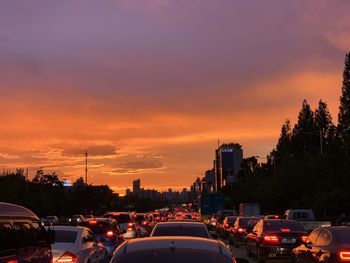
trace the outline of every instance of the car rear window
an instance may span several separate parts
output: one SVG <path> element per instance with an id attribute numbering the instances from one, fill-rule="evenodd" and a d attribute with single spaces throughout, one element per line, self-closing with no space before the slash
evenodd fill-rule
<path id="1" fill-rule="evenodd" d="M 58 243 L 75 243 L 77 237 L 77 233 L 76 231 L 60 230 L 55 230 L 55 242 Z"/>
<path id="2" fill-rule="evenodd" d="M 204 226 L 185 226 L 181 225 L 179 226 L 157 226 L 155 230 L 154 231 L 153 236 L 191 236 L 196 237 L 209 238 L 209 234 Z"/>
<path id="3" fill-rule="evenodd" d="M 116 218 L 117 222 L 120 223 L 127 223 L 131 222 L 131 219 L 129 215 L 125 214 L 119 214 L 121 215 L 117 215 Z"/>
<path id="4" fill-rule="evenodd" d="M 257 218 L 242 218 L 239 220 L 239 224 L 242 226 L 252 226 L 256 225 L 256 223 L 261 219 Z"/>
<path id="5" fill-rule="evenodd" d="M 142 215 L 137 215 L 135 219 L 136 222 L 141 222 L 145 220 L 145 217 Z"/>
<path id="6" fill-rule="evenodd" d="M 287 221 L 277 220 L 275 221 L 268 221 L 264 222 L 264 230 L 266 231 L 283 232 L 283 230 L 288 231 L 294 231 L 301 232 L 306 230 L 297 222 L 295 221 Z"/>
<path id="7" fill-rule="evenodd" d="M 350 228 L 340 228 L 338 229 L 334 229 L 335 236 L 339 243 L 344 244 L 350 244 Z"/>
<path id="8" fill-rule="evenodd" d="M 170 263 L 191 263 L 195 262 L 206 263 L 233 263 L 232 258 L 230 258 L 221 254 L 210 251 L 206 251 L 190 249 L 178 249 L 160 249 L 144 250 L 135 252 L 131 252 L 124 255 L 121 255 L 113 259 L 112 263 L 136 263 L 140 262 L 157 263 L 163 263 L 165 262 Z"/>

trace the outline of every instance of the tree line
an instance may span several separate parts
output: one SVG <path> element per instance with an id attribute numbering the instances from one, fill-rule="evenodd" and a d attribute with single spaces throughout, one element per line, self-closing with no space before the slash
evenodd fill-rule
<path id="1" fill-rule="evenodd" d="M 146 212 L 160 207 L 164 204 L 160 202 L 155 203 L 154 201 L 147 199 L 141 199 L 137 197 L 121 197 L 115 193 L 106 185 L 85 185 L 83 178 L 78 178 L 71 187 L 64 186 L 56 173 L 44 173 L 43 170 L 37 170 L 35 177 L 31 180 L 27 179 L 24 169 L 16 169 L 16 171 L 4 171 L 0 176 L 0 201 L 21 205 L 35 212 L 38 216 L 43 217 L 49 215 L 55 215 L 61 217 L 71 216 L 74 214 L 88 214 L 101 215 L 108 211 L 135 211 Z"/>
<path id="2" fill-rule="evenodd" d="M 260 202 L 264 211 L 280 213 L 289 208 L 312 208 L 320 218 L 334 219 L 343 212 L 350 215 L 350 170 L 350 51 L 345 58 L 345 64 L 343 73 L 342 92 L 340 99 L 338 118 L 338 123 L 334 124 L 326 102 L 320 99 L 317 107 L 313 110 L 310 104 L 304 100 L 294 127 L 288 118 L 283 124 L 277 144 L 268 156 L 266 162 L 260 163 L 255 156 L 243 159 L 241 172 L 239 176 L 239 182 L 231 190 L 225 189 L 231 193 L 235 204 L 242 202 Z"/>

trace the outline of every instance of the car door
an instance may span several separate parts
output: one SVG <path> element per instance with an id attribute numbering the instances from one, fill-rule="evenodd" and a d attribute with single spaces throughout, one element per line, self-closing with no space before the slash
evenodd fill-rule
<path id="1" fill-rule="evenodd" d="M 48 240 L 46 232 L 44 228 L 40 222 L 36 220 L 33 220 L 31 226 L 32 224 L 32 230 L 34 234 L 35 245 L 36 253 L 36 262 L 39 263 L 47 263 L 51 262 L 52 255 L 51 250 L 51 246 L 48 242 Z"/>
<path id="2" fill-rule="evenodd" d="M 314 259 L 312 253 L 313 248 L 315 245 L 317 241 L 319 235 L 322 229 L 321 228 L 317 228 L 309 234 L 306 244 L 303 244 L 296 249 L 295 250 L 295 254 L 298 260 L 298 262 L 303 263 L 307 263 L 314 262 Z"/>
<path id="3" fill-rule="evenodd" d="M 18 257 L 20 262 L 25 262 L 36 263 L 36 252 L 34 239 L 34 235 L 30 224 L 29 221 L 22 221 L 20 222 L 14 222 L 13 227 L 15 235 L 15 240 L 18 250 Z"/>

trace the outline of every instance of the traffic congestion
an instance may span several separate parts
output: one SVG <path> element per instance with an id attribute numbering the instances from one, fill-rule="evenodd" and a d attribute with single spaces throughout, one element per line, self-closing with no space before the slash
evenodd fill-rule
<path id="1" fill-rule="evenodd" d="M 324 222 L 310 221 L 307 226 L 305 218 L 315 219 L 311 217 L 312 210 L 304 209 L 287 210 L 284 215 L 248 215 L 257 212 L 256 204 L 242 204 L 243 211 L 227 210 L 219 210 L 207 218 L 197 209 L 192 209 L 185 205 L 177 206 L 144 213 L 113 211 L 100 215 L 74 215 L 69 218 L 62 218 L 52 215 L 40 219 L 32 211 L 17 205 L 6 203 L 0 203 L 0 263 L 7 263 L 33 262 L 38 263 L 108 263 L 151 262 L 195 262 L 215 263 L 238 262 L 242 263 L 275 261 L 304 262 L 350 262 L 350 227 L 345 225 L 339 226 L 333 226 Z M 310 230 L 310 225 L 316 227 Z"/>

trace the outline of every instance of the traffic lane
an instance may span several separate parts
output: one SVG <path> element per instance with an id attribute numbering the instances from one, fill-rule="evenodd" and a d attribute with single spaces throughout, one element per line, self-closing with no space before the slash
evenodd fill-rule
<path id="1" fill-rule="evenodd" d="M 234 256 L 234 257 L 238 258 L 242 258 L 247 260 L 251 263 L 255 263 L 257 262 L 256 258 L 250 257 L 248 257 L 246 252 L 246 248 L 245 246 L 241 246 L 238 248 L 231 245 L 230 246 L 231 250 Z M 220 239 L 226 244 L 229 244 L 227 239 L 223 240 L 224 239 Z"/>

